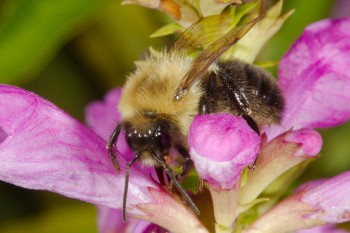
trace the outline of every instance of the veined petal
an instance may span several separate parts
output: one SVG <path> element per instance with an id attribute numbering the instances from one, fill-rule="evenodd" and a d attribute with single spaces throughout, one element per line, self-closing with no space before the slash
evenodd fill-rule
<path id="1" fill-rule="evenodd" d="M 300 194 L 296 195 L 289 196 L 289 197 L 273 207 L 273 208 L 261 216 L 251 225 L 241 232 L 246 233 L 269 233 L 273 232 L 284 233 L 292 232 L 301 229 L 308 228 L 324 224 L 324 223 L 318 220 L 314 219 L 305 218 L 303 217 L 316 211 L 310 206 L 301 202 L 300 201 Z"/>
<path id="2" fill-rule="evenodd" d="M 120 210 L 108 208 L 109 207 L 99 206 L 98 209 L 98 227 L 100 233 L 121 233 L 119 232 L 128 233 L 146 233 L 150 232 L 159 233 L 166 232 L 166 230 L 152 223 L 142 220 L 135 219 L 131 218 L 126 221 L 128 222 L 122 222 L 122 211 Z"/>
<path id="3" fill-rule="evenodd" d="M 229 189 L 233 187 L 240 175 L 243 168 L 253 163 L 257 155 L 259 149 L 260 137 L 248 125 L 244 119 L 225 113 L 218 114 L 197 115 L 191 125 L 189 136 L 190 154 L 199 176 L 210 184 L 219 189 Z"/>
<path id="4" fill-rule="evenodd" d="M 342 229 L 336 228 L 337 227 L 333 224 L 329 224 L 327 225 L 320 226 L 318 227 L 314 227 L 309 229 L 305 229 L 297 231 L 297 233 L 348 233 L 350 232 Z"/>
<path id="5" fill-rule="evenodd" d="M 121 209 L 124 183 L 124 173 L 117 174 L 114 169 L 105 146 L 106 142 L 86 126 L 78 122 L 49 102 L 34 94 L 16 87 L 5 85 L 0 85 L 0 128 L 6 135 L 0 143 L 0 180 L 27 188 L 48 190 L 71 197 L 101 205 L 117 208 Z M 147 187 L 160 188 L 152 180 L 141 172 L 132 168 L 130 172 L 130 183 L 128 199 L 128 207 L 143 203 L 149 203 L 154 200 L 149 193 Z M 122 168 L 126 167 L 124 158 L 118 158 Z"/>
<path id="6" fill-rule="evenodd" d="M 350 221 L 350 171 L 348 171 L 329 179 L 323 180 L 315 184 L 307 185 L 300 191 L 295 193 L 276 205 L 270 210 L 264 214 L 248 228 L 244 231 L 245 233 L 258 232 L 288 232 L 313 227 L 330 223 L 338 223 Z"/>
<path id="7" fill-rule="evenodd" d="M 120 114 L 117 108 L 119 101 L 121 93 L 121 88 L 114 88 L 105 95 L 103 101 L 93 101 L 86 107 L 85 112 L 86 121 L 89 126 L 91 126 L 94 131 L 99 135 L 106 140 L 108 140 L 113 131 L 116 126 L 120 121 Z"/>
<path id="8" fill-rule="evenodd" d="M 325 180 L 318 185 L 305 188 L 302 193 L 301 201 L 308 204 L 318 211 L 307 217 L 314 219 L 317 219 L 326 222 L 335 223 L 339 223 L 347 221 L 350 221 L 350 171 L 348 171 L 329 179 Z"/>
<path id="9" fill-rule="evenodd" d="M 279 66 L 279 83 L 285 97 L 286 103 L 286 107 L 283 119 L 280 126 L 272 126 L 266 130 L 269 138 L 270 139 L 290 129 L 311 128 L 323 128 L 336 126 L 350 119 L 350 109 L 349 105 L 350 97 L 350 73 L 347 71 L 350 66 L 350 18 L 342 18 L 344 19 L 331 20 L 329 19 L 318 22 L 307 27 L 302 36 L 297 40 L 289 51 L 282 59 Z"/>
<path id="10" fill-rule="evenodd" d="M 114 209 L 103 206 L 98 206 L 98 219 L 97 223 L 98 225 L 99 233 L 111 233 L 124 232 L 128 232 L 126 229 L 128 225 L 132 225 L 136 220 L 132 219 L 126 223 L 125 224 L 122 220 L 122 214 L 121 210 Z"/>
<path id="11" fill-rule="evenodd" d="M 263 139 L 255 170 L 248 173 L 246 184 L 241 189 L 239 199 L 239 203 L 242 205 L 246 205 L 254 201 L 269 184 L 289 169 L 306 160 L 315 157 L 320 151 L 322 143 L 322 139 L 318 132 L 310 129 L 303 129 L 295 131 L 290 131 L 278 137 L 267 143 L 267 138 Z"/>
<path id="12" fill-rule="evenodd" d="M 137 206 L 144 214 L 142 215 L 133 215 L 134 217 L 142 219 L 153 222 L 167 229 L 171 232 L 189 232 L 204 233 L 208 233 L 207 230 L 197 218 L 194 213 L 189 207 L 185 207 L 182 203 L 169 195 L 164 195 L 164 192 L 151 188 L 149 188 L 149 191 L 157 202 L 153 204 L 141 204 Z"/>

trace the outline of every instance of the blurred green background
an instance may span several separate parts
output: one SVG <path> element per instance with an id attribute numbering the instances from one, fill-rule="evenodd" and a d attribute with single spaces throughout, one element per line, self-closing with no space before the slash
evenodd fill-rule
<path id="1" fill-rule="evenodd" d="M 53 102 L 79 120 L 84 122 L 84 108 L 90 101 L 101 98 L 111 88 L 122 85 L 126 74 L 132 70 L 134 61 L 150 46 L 157 48 L 170 44 L 175 39 L 171 37 L 150 40 L 149 35 L 162 26 L 171 21 L 165 14 L 138 6 L 121 6 L 121 1 L 103 0 L 49 0 L 28 1 L 24 0 L 0 0 L 0 82 L 19 86 L 32 91 Z M 94 206 L 47 192 L 21 189 L 12 185 L 0 182 L 0 233 L 28 232 L 76 232 L 97 232 L 96 221 L 96 210 Z M 338 1 L 327 0 L 319 1 L 285 0 L 285 11 L 295 8 L 295 12 L 279 32 L 266 46 L 259 58 L 260 61 L 278 61 L 288 49 L 293 41 L 301 34 L 305 26 L 320 19 L 341 16 L 334 11 L 334 6 Z M 350 123 L 339 127 L 321 131 L 324 138 L 324 146 L 321 158 L 310 165 L 301 180 L 332 176 L 340 172 L 350 169 L 350 147 L 349 143 Z M 270 71 L 275 73 L 276 69 Z"/>

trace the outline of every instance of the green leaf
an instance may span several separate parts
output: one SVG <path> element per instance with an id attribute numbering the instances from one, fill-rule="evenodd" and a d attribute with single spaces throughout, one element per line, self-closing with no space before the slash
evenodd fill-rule
<path id="1" fill-rule="evenodd" d="M 229 59 L 236 58 L 251 63 L 255 60 L 258 54 L 267 41 L 281 28 L 283 24 L 289 17 L 293 13 L 293 9 L 282 15 L 281 16 L 283 0 L 279 0 L 274 6 L 269 9 L 264 18 L 255 25 L 248 33 L 221 57 L 224 59 Z"/>
<path id="2" fill-rule="evenodd" d="M 233 20 L 231 24 L 231 28 L 235 27 L 241 19 L 257 6 L 257 2 L 248 2 L 236 8 L 232 7 L 231 14 L 233 17 L 234 15 Z"/>
<path id="3" fill-rule="evenodd" d="M 180 25 L 176 23 L 171 23 L 173 24 L 169 24 L 162 27 L 150 35 L 151 38 L 160 37 L 170 35 L 178 31 L 183 32 L 184 30 L 184 28 Z"/>
<path id="4" fill-rule="evenodd" d="M 82 24 L 88 18 L 107 1 L 77 0 L 48 1 L 44 0 L 29 1 L 23 0 L 5 0 L 0 6 L 3 10 L 0 23 L 0 81 L 6 83 L 18 84 L 36 75 L 51 59 L 68 39 L 72 37 L 76 33 L 77 26 Z"/>

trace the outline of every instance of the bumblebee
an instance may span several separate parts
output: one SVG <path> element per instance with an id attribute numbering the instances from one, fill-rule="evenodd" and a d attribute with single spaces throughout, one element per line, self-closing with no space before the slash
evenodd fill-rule
<path id="1" fill-rule="evenodd" d="M 192 36 L 198 34 L 204 21 L 199 21 L 187 29 L 179 39 L 170 49 L 152 54 L 142 62 L 137 64 L 135 71 L 129 75 L 121 96 L 119 104 L 119 110 L 121 114 L 121 121 L 116 127 L 107 144 L 115 169 L 120 170 L 114 147 L 121 130 L 125 131 L 126 142 L 134 152 L 135 157 L 126 164 L 125 186 L 123 204 L 123 219 L 126 220 L 126 201 L 128 188 L 129 168 L 137 161 L 150 166 L 163 169 L 177 189 L 183 196 L 195 213 L 200 214 L 200 212 L 190 197 L 178 182 L 178 178 L 186 176 L 193 164 L 189 154 L 187 139 L 191 122 L 197 114 L 205 114 L 221 112 L 226 112 L 243 117 L 258 134 L 260 126 L 268 124 L 278 124 L 281 119 L 284 103 L 280 90 L 274 78 L 260 67 L 237 60 L 220 60 L 220 56 L 232 46 L 241 38 L 258 22 L 263 18 L 266 10 L 265 1 L 261 1 L 260 13 L 258 17 L 246 23 L 232 29 L 209 45 L 194 58 L 188 57 L 189 49 L 197 46 L 199 39 Z M 174 150 L 182 157 L 184 162 L 181 174 L 176 175 L 169 166 L 168 162 Z"/>

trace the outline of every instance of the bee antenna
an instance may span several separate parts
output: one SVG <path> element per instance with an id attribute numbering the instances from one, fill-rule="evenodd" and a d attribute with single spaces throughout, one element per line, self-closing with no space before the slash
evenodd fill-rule
<path id="1" fill-rule="evenodd" d="M 166 164 L 164 160 L 159 159 L 154 153 L 153 156 L 162 166 L 167 174 L 170 178 L 174 184 L 175 186 L 185 199 L 192 209 L 197 215 L 200 215 L 200 212 L 198 208 L 190 197 L 179 183 L 175 177 L 171 168 Z"/>
<path id="2" fill-rule="evenodd" d="M 136 161 L 139 159 L 141 154 L 139 153 L 137 153 L 133 159 L 126 164 L 125 182 L 124 190 L 123 201 L 123 214 L 122 212 L 123 221 L 126 222 L 126 203 L 128 190 L 129 176 L 129 170 L 130 168 L 134 163 Z"/>

